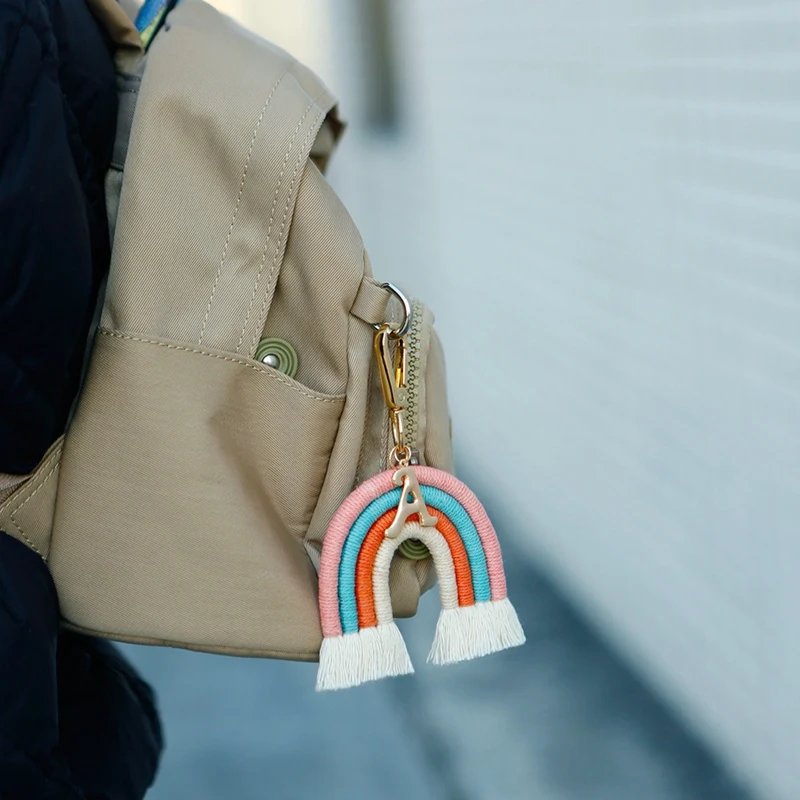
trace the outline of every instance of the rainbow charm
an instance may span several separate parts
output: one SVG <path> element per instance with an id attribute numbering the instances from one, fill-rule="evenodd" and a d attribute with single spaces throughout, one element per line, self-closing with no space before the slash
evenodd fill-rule
<path id="1" fill-rule="evenodd" d="M 389 567 L 398 546 L 408 538 L 421 540 L 431 553 L 438 578 L 442 607 L 429 660 L 435 664 L 455 663 L 523 644 L 526 637 L 508 597 L 499 541 L 482 505 L 463 483 L 441 470 L 424 466 L 403 465 L 372 477 L 351 493 L 335 514 L 324 541 L 319 574 L 321 616 L 323 636 L 316 690 L 342 689 L 380 678 L 411 673 L 413 668 L 402 636 L 394 621 L 389 589 Z"/>

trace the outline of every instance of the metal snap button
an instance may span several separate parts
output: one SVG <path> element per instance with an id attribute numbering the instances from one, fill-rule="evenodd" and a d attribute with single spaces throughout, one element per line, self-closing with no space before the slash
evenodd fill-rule
<path id="1" fill-rule="evenodd" d="M 256 349 L 254 357 L 258 361 L 291 377 L 296 375 L 298 367 L 298 357 L 294 348 L 285 340 L 273 337 L 264 337 L 260 341 Z"/>

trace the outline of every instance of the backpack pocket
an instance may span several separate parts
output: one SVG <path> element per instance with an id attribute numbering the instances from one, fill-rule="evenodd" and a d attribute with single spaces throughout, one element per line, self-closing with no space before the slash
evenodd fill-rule
<path id="1" fill-rule="evenodd" d="M 58 588 L 63 615 L 73 627 L 121 640 L 174 645 L 219 652 L 303 659 L 315 659 L 320 641 L 315 572 L 302 543 L 326 474 L 345 398 L 316 392 L 261 363 L 223 351 L 103 329 L 98 333 L 87 383 L 64 449 L 49 561 Z"/>

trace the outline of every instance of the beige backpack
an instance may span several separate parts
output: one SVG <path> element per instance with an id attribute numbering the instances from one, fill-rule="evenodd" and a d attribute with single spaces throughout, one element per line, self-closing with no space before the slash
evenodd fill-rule
<path id="1" fill-rule="evenodd" d="M 108 286 L 83 392 L 66 436 L 52 447 L 31 479 L 0 506 L 0 526 L 41 554 L 55 579 L 65 626 L 88 633 L 125 641 L 171 645 L 213 652 L 310 660 L 317 657 L 321 640 L 315 568 L 328 522 L 353 486 L 386 466 L 391 442 L 381 390 L 373 365 L 373 326 L 403 313 L 373 278 L 358 230 L 321 173 L 341 129 L 328 88 L 288 54 L 255 37 L 202 1 L 186 0 L 172 12 L 144 58 L 119 59 L 134 71 L 120 74 L 120 122 L 112 169 L 106 181 L 114 247 Z M 452 470 L 442 354 L 427 309 L 415 302 L 411 332 L 408 441 L 426 463 Z M 413 615 L 421 591 L 429 584 L 430 561 L 398 556 L 391 567 L 392 602 L 397 616 Z"/>
<path id="2" fill-rule="evenodd" d="M 241 655 L 315 660 L 325 634 L 318 688 L 337 688 L 412 669 L 392 616 L 412 616 L 437 567 L 444 609 L 431 656 L 437 662 L 461 660 L 523 642 L 524 636 L 510 605 L 494 530 L 473 495 L 454 478 L 442 354 L 427 308 L 374 279 L 358 230 L 321 172 L 341 130 L 331 94 L 315 76 L 284 52 L 248 33 L 201 0 L 186 0 L 172 11 L 144 57 L 116 2 L 92 0 L 129 49 L 119 54 L 120 120 L 106 194 L 114 248 L 108 283 L 80 399 L 66 435 L 51 448 L 32 477 L 0 506 L 0 526 L 41 554 L 54 576 L 65 626 L 81 632 L 126 641 Z"/>

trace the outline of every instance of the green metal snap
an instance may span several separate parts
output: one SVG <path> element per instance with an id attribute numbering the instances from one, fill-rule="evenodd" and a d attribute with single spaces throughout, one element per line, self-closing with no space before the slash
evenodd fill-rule
<path id="1" fill-rule="evenodd" d="M 290 377 L 294 377 L 298 369 L 298 357 L 294 348 L 285 340 L 272 337 L 265 337 L 260 340 L 254 355 L 256 360 L 285 374 Z"/>
<path id="2" fill-rule="evenodd" d="M 424 560 L 430 556 L 430 552 L 424 543 L 417 539 L 406 539 L 399 545 L 398 550 L 404 556 L 412 560 Z"/>

